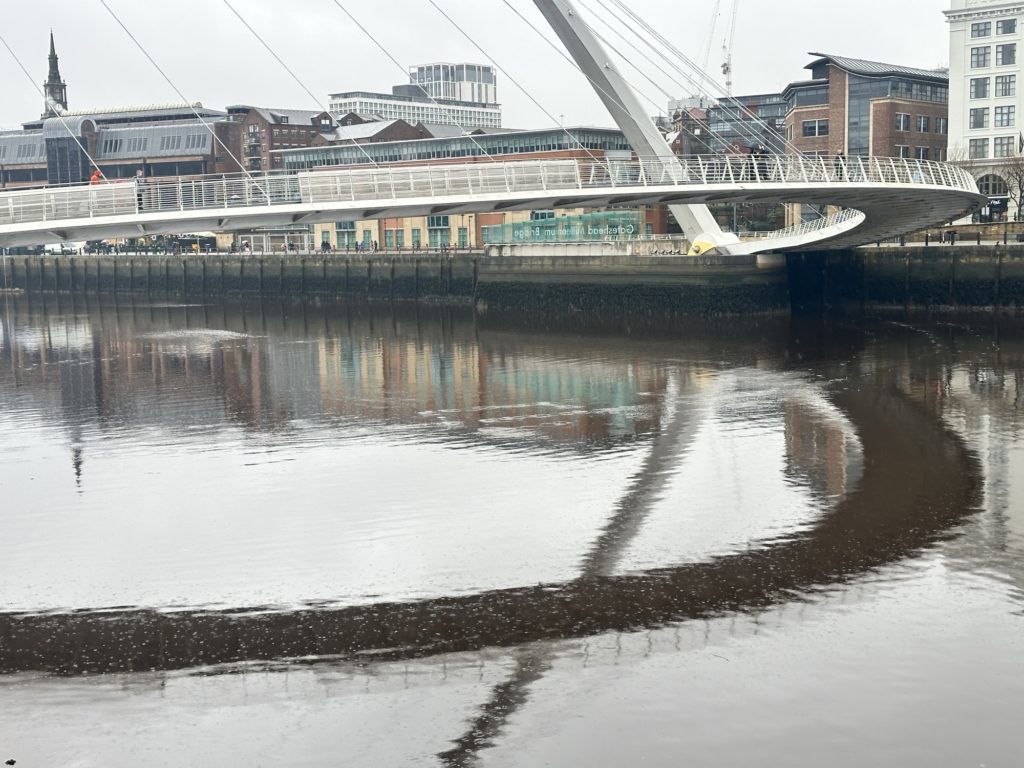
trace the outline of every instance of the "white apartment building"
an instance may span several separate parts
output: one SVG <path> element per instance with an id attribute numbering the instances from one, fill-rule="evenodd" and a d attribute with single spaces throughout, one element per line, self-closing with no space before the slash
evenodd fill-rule
<path id="1" fill-rule="evenodd" d="M 492 66 L 467 63 L 435 63 L 415 66 L 410 69 L 410 83 L 419 86 L 432 98 L 492 105 L 498 104 L 497 91 L 497 79 L 495 70 Z"/>
<path id="2" fill-rule="evenodd" d="M 1024 168 L 1022 157 L 1024 146 L 1024 108 L 1022 101 L 1022 63 L 1024 55 L 1024 2 L 1003 0 L 952 0 L 952 9 L 946 12 L 950 28 L 949 113 L 949 159 L 964 163 L 977 178 L 982 193 L 989 196 L 991 202 L 986 215 L 998 220 L 1008 213 L 1011 219 L 1019 215 L 1024 174 L 1016 168 Z"/>
<path id="3" fill-rule="evenodd" d="M 420 122 L 456 126 L 469 130 L 502 128 L 501 109 L 497 99 L 497 76 L 493 66 L 464 63 L 438 63 L 413 66 L 410 70 L 409 83 L 394 86 L 390 94 L 357 91 L 331 94 L 329 108 L 333 115 L 341 117 L 349 113 L 379 117 L 384 120 L 404 120 L 414 125 Z"/>
<path id="4" fill-rule="evenodd" d="M 418 122 L 457 126 L 469 130 L 480 128 L 500 128 L 502 124 L 501 106 L 439 99 L 435 101 L 423 96 L 411 96 L 365 92 L 347 92 L 328 95 L 330 113 L 338 119 L 349 113 L 378 117 L 383 120 L 403 120 L 415 126 Z"/>

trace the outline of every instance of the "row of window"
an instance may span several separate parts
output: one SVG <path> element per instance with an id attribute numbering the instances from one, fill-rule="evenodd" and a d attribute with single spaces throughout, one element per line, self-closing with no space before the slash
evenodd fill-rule
<path id="1" fill-rule="evenodd" d="M 896 156 L 900 158 L 914 158 L 920 160 L 931 160 L 931 150 L 927 147 L 912 147 L 905 145 L 895 145 Z M 941 155 L 941 150 L 936 150 L 936 154 L 940 156 L 935 159 L 940 159 Z"/>
<path id="2" fill-rule="evenodd" d="M 973 23 L 971 26 L 971 38 L 974 39 L 990 37 L 992 34 L 992 21 Z M 1017 19 L 1006 19 L 1004 20 L 998 20 L 995 25 L 996 35 L 1005 35 L 1017 33 Z"/>
<path id="3" fill-rule="evenodd" d="M 1016 95 L 1016 87 L 1017 75 L 995 76 L 995 87 L 994 96 L 997 98 L 1008 97 L 1012 97 Z M 970 99 L 980 99 L 989 98 L 991 91 L 990 87 L 992 78 L 988 77 L 970 79 Z"/>
<path id="4" fill-rule="evenodd" d="M 901 132 L 909 132 L 911 129 L 911 115 L 908 113 L 895 113 L 895 130 Z M 932 118 L 928 116 L 918 115 L 915 122 L 916 131 L 919 133 L 927 133 L 932 132 Z M 941 134 L 948 134 L 948 118 L 942 117 L 936 117 L 934 120 L 934 133 Z"/>
<path id="5" fill-rule="evenodd" d="M 1012 105 L 996 107 L 992 110 L 989 108 L 979 108 L 971 109 L 969 113 L 969 129 L 986 129 L 990 127 L 990 110 L 994 112 L 994 123 L 992 127 L 1002 128 L 1015 126 L 1016 107 Z"/>
<path id="6" fill-rule="evenodd" d="M 1009 43 L 995 46 L 995 66 L 1006 66 L 1016 64 L 1016 55 L 1017 43 Z M 983 46 L 971 48 L 971 68 L 975 69 L 980 68 L 986 68 L 992 66 L 992 46 Z"/>
<path id="7" fill-rule="evenodd" d="M 17 159 L 31 159 L 43 153 L 40 152 L 41 146 L 35 143 L 28 143 L 26 144 L 19 144 L 17 148 Z M 6 146 L 3 147 L 4 156 L 6 156 Z"/>
<path id="8" fill-rule="evenodd" d="M 1016 144 L 1018 137 L 1012 136 L 998 137 L 991 140 L 992 152 L 991 157 L 998 158 L 1012 157 L 1014 155 Z M 990 139 L 986 138 L 982 139 L 969 139 L 969 159 L 984 159 L 989 157 Z"/>

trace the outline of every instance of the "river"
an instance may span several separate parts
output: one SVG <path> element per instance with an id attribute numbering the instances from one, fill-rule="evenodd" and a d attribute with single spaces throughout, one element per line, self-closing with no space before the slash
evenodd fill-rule
<path id="1" fill-rule="evenodd" d="M 80 296 L 0 297 L 0 758 L 24 766 L 680 766 L 1018 766 L 1024 759 L 1024 448 L 1024 325 L 1007 318 L 851 317 L 704 319 L 605 328 L 587 318 L 503 317 L 462 308 L 318 302 L 148 303 Z"/>

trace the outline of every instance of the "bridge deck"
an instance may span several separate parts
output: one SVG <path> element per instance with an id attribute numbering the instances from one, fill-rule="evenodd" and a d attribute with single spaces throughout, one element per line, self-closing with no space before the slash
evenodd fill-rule
<path id="1" fill-rule="evenodd" d="M 827 243 L 836 247 L 865 242 L 949 220 L 976 206 L 982 199 L 970 174 L 949 164 L 905 159 L 730 155 L 662 161 L 531 160 L 331 169 L 292 174 L 205 177 L 20 190 L 0 193 L 0 246 L 32 245 L 60 240 L 81 240 L 180 232 L 199 229 L 227 230 L 346 219 L 366 219 L 563 207 L 597 207 L 634 204 L 770 201 L 834 205 L 863 212 L 863 216 L 842 215 L 737 247 L 746 252 Z"/>

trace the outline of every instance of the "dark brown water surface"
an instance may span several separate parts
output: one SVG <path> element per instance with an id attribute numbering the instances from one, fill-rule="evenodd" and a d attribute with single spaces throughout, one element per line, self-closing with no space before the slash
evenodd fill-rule
<path id="1" fill-rule="evenodd" d="M 505 319 L 446 309 L 285 304 L 161 305 L 0 297 L 0 759 L 27 766 L 706 766 L 1016 766 L 1024 764 L 1019 722 L 1024 706 L 1024 329 L 1006 320 L 712 320 L 602 332 L 585 320 Z"/>

